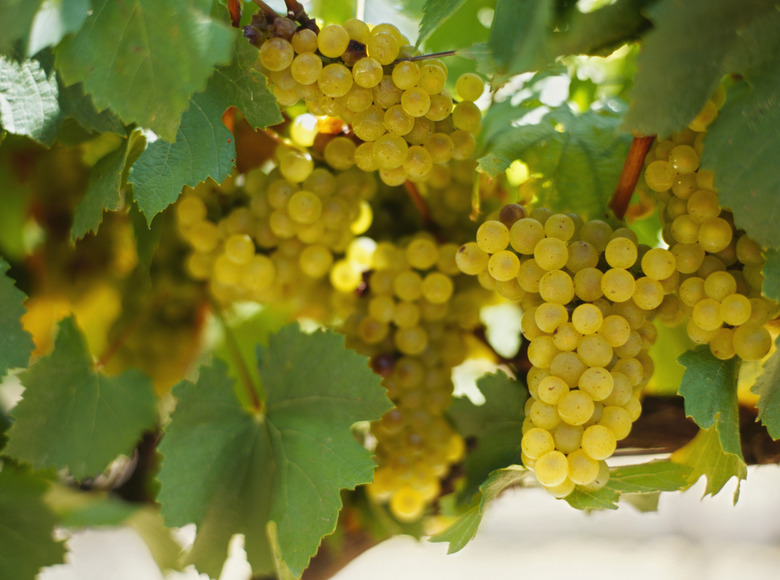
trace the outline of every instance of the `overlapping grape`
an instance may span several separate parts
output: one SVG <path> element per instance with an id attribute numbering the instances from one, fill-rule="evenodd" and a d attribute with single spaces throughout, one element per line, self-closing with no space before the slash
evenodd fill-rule
<path id="1" fill-rule="evenodd" d="M 365 171 L 377 171 L 382 181 L 389 185 L 400 185 L 407 180 L 424 182 L 430 178 L 435 165 L 472 158 L 476 148 L 475 137 L 481 129 L 481 112 L 474 103 L 482 94 L 485 85 L 478 75 L 467 73 L 458 78 L 455 88 L 459 101 L 455 102 L 445 87 L 448 72 L 446 64 L 440 59 L 421 57 L 394 25 L 381 24 L 372 28 L 358 19 L 349 19 L 342 25 L 328 25 L 317 32 L 289 21 L 289 26 L 271 26 L 264 20 L 250 28 L 248 32 L 260 49 L 260 62 L 266 71 L 275 96 L 281 105 L 291 106 L 303 99 L 310 114 L 339 118 L 350 127 L 347 136 L 337 136 L 326 146 L 325 157 L 338 158 L 339 170 L 355 165 Z"/>
<path id="2" fill-rule="evenodd" d="M 693 341 L 700 344 L 708 344 L 713 355 L 724 360 L 737 356 L 745 360 L 761 360 L 769 351 L 773 342 L 764 324 L 776 314 L 778 306 L 761 295 L 762 271 L 765 260 L 758 244 L 735 226 L 732 214 L 720 206 L 712 172 L 699 169 L 699 162 L 708 123 L 713 120 L 726 95 L 721 88 L 709 101 L 687 130 L 655 143 L 646 158 L 644 177 L 646 185 L 655 192 L 661 203 L 662 234 L 675 258 L 676 269 L 679 274 L 679 315 L 671 317 L 671 323 L 687 316 L 687 333 Z"/>
<path id="3" fill-rule="evenodd" d="M 540 483 L 556 497 L 565 497 L 578 486 L 592 491 L 604 485 L 609 477 L 605 460 L 614 452 L 618 441 L 625 438 L 641 412 L 640 391 L 652 375 L 653 364 L 647 352 L 657 334 L 651 318 L 666 296 L 675 290 L 673 257 L 669 251 L 638 246 L 635 235 L 625 227 L 613 228 L 602 220 L 583 221 L 576 216 L 536 209 L 528 215 L 520 205 L 507 205 L 494 220 L 485 221 L 478 230 L 476 240 L 462 246 L 457 256 L 458 267 L 465 273 L 477 276 L 482 284 L 523 305 L 522 333 L 529 342 L 528 359 L 532 366 L 526 378 L 531 397 L 526 404 L 522 443 L 523 463 L 533 470 Z"/>

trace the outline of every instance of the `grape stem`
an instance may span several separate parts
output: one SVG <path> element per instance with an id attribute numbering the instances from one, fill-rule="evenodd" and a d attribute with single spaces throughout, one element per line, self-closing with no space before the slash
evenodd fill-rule
<path id="1" fill-rule="evenodd" d="M 255 4 L 257 4 L 265 15 L 272 21 L 279 17 L 275 10 L 269 6 L 262 0 L 253 0 Z"/>
<path id="2" fill-rule="evenodd" d="M 254 382 L 242 355 L 237 341 L 230 326 L 225 319 L 224 314 L 219 304 L 215 301 L 213 297 L 210 297 L 212 308 L 224 331 L 225 340 L 227 348 L 236 365 L 237 370 L 241 381 L 244 386 L 249 398 L 253 412 L 260 414 L 264 411 L 264 402 L 266 397 L 263 385 Z"/>
<path id="3" fill-rule="evenodd" d="M 644 160 L 656 136 L 652 135 L 650 136 L 635 136 L 632 142 L 625 160 L 623 168 L 616 187 L 612 196 L 609 206 L 619 219 L 623 219 L 640 175 L 644 165 Z"/>
<path id="4" fill-rule="evenodd" d="M 404 187 L 411 200 L 421 217 L 425 227 L 431 226 L 431 221 L 430 210 L 426 201 L 421 196 L 415 184 L 408 180 L 404 182 Z"/>
<path id="5" fill-rule="evenodd" d="M 242 6 L 240 0 L 228 0 L 228 9 L 231 19 L 231 23 L 234 28 L 238 28 L 239 27 L 242 11 Z"/>
<path id="6" fill-rule="evenodd" d="M 440 52 L 428 54 L 409 57 L 397 59 L 391 63 L 391 66 L 400 62 L 407 61 L 419 61 L 429 59 L 437 58 L 447 56 L 452 56 L 458 53 L 456 50 L 449 50 Z"/>

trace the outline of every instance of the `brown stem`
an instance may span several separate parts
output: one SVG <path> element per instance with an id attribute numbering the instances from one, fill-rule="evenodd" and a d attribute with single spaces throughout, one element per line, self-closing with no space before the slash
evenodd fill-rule
<path id="1" fill-rule="evenodd" d="M 426 201 L 421 196 L 415 184 L 408 180 L 404 182 L 404 187 L 412 202 L 422 218 L 423 224 L 426 228 L 431 225 L 431 219 L 430 210 Z"/>
<path id="2" fill-rule="evenodd" d="M 404 61 L 419 61 L 423 60 L 455 55 L 458 52 L 455 50 L 449 50 L 436 53 L 427 54 L 404 58 L 396 59 L 391 65 Z"/>
<path id="3" fill-rule="evenodd" d="M 314 19 L 310 18 L 301 4 L 296 0 L 285 0 L 285 4 L 289 13 L 294 19 L 300 23 L 303 28 L 308 28 L 312 30 L 316 33 L 318 33 L 319 29 Z"/>
<path id="4" fill-rule="evenodd" d="M 253 0 L 255 4 L 257 4 L 265 15 L 272 21 L 279 17 L 275 10 L 269 6 L 262 0 Z"/>
<path id="5" fill-rule="evenodd" d="M 231 19 L 231 23 L 233 27 L 237 28 L 239 27 L 242 11 L 242 7 L 241 0 L 228 0 L 228 9 Z"/>
<path id="6" fill-rule="evenodd" d="M 622 219 L 624 217 L 637 182 L 641 173 L 644 163 L 645 157 L 655 139 L 655 136 L 635 136 L 633 140 L 628 153 L 617 185 L 610 201 L 609 206 L 618 218 Z"/>

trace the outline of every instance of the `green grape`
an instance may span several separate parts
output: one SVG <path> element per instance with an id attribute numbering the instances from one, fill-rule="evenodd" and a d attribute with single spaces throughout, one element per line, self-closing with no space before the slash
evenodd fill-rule
<path id="1" fill-rule="evenodd" d="M 383 70 L 382 66 L 376 59 L 369 57 L 364 57 L 356 62 L 352 67 L 352 73 L 355 84 L 361 87 L 370 89 L 379 84 L 383 77 Z"/>
<path id="2" fill-rule="evenodd" d="M 321 59 L 316 54 L 305 52 L 295 57 L 290 66 L 290 72 L 294 80 L 301 85 L 310 85 L 318 81 L 322 71 L 323 67 Z"/>
<path id="3" fill-rule="evenodd" d="M 505 250 L 501 250 L 490 256 L 488 263 L 488 271 L 493 279 L 500 281 L 508 281 L 517 277 L 520 267 L 520 262 L 516 254 L 510 251 Z"/>
<path id="4" fill-rule="evenodd" d="M 539 400 L 549 405 L 556 405 L 563 396 L 569 392 L 569 387 L 565 380 L 556 376 L 550 375 L 540 381 L 537 391 Z"/>
<path id="5" fill-rule="evenodd" d="M 446 164 L 451 160 L 453 147 L 452 141 L 449 136 L 443 133 L 433 133 L 427 141 L 423 145 L 430 155 L 433 163 L 438 164 Z"/>
<path id="6" fill-rule="evenodd" d="M 704 298 L 697 302 L 692 311 L 691 318 L 699 328 L 708 331 L 714 331 L 721 327 L 723 323 L 723 319 L 721 313 L 721 306 L 719 302 L 711 298 Z"/>
<path id="7" fill-rule="evenodd" d="M 571 239 L 575 231 L 575 226 L 573 220 L 568 215 L 562 214 L 555 214 L 548 217 L 543 226 L 546 237 L 555 238 L 565 242 Z"/>
<path id="8" fill-rule="evenodd" d="M 597 334 L 593 334 L 584 336 L 577 348 L 577 353 L 585 364 L 590 367 L 606 367 L 610 364 L 613 354 L 613 349 L 605 339 Z"/>
<path id="9" fill-rule="evenodd" d="M 400 521 L 405 522 L 412 522 L 417 520 L 424 514 L 426 503 L 420 491 L 409 485 L 404 485 L 394 491 L 390 499 L 389 508 L 394 517 Z"/>
<path id="10" fill-rule="evenodd" d="M 392 72 L 392 79 L 394 84 L 401 90 L 406 90 L 416 86 L 420 78 L 420 69 L 418 63 L 411 61 L 402 61 L 395 65 Z"/>
<path id="11" fill-rule="evenodd" d="M 234 234 L 225 241 L 224 252 L 228 259 L 236 264 L 241 265 L 249 263 L 255 255 L 255 245 L 251 238 L 245 234 Z"/>
<path id="12" fill-rule="evenodd" d="M 551 360 L 549 366 L 549 372 L 554 375 L 564 379 L 570 387 L 575 388 L 580 378 L 587 366 L 576 352 L 558 352 Z"/>
<path id="13" fill-rule="evenodd" d="M 531 364 L 542 369 L 549 368 L 553 359 L 559 352 L 550 336 L 543 335 L 532 340 L 528 348 L 528 357 Z"/>
<path id="14" fill-rule="evenodd" d="M 601 288 L 604 296 L 613 302 L 624 302 L 632 298 L 634 293 L 636 284 L 634 278 L 627 270 L 618 268 L 613 268 L 604 273 L 601 279 Z"/>
<path id="15" fill-rule="evenodd" d="M 273 286 L 276 274 L 274 264 L 272 260 L 266 256 L 261 254 L 257 254 L 252 257 L 249 263 L 245 268 L 242 275 L 244 284 L 251 290 L 257 292 L 262 292 Z"/>
<path id="16" fill-rule="evenodd" d="M 600 469 L 599 462 L 593 459 L 580 449 L 569 454 L 567 458 L 568 462 L 568 471 L 570 480 L 578 485 L 587 485 L 591 483 L 598 477 Z"/>
<path id="17" fill-rule="evenodd" d="M 426 60 L 420 67 L 420 78 L 417 85 L 429 94 L 433 94 L 438 93 L 443 90 L 447 79 L 447 68 L 442 61 L 436 60 Z"/>
<path id="18" fill-rule="evenodd" d="M 737 241 L 736 247 L 737 257 L 740 262 L 746 265 L 762 265 L 764 261 L 761 248 L 756 242 L 749 238 L 746 234 L 742 234 Z"/>
<path id="19" fill-rule="evenodd" d="M 476 238 L 476 242 L 480 249 L 490 254 L 506 249 L 509 243 L 510 237 L 509 231 L 503 223 L 497 220 L 489 220 L 482 223 L 477 231 Z"/>
<path id="20" fill-rule="evenodd" d="M 533 254 L 536 262 L 540 267 L 548 271 L 559 270 L 564 267 L 568 259 L 568 252 L 566 244 L 562 240 L 555 238 L 544 238 L 538 242 L 534 248 Z"/>
<path id="21" fill-rule="evenodd" d="M 408 148 L 406 158 L 403 163 L 403 167 L 410 179 L 422 179 L 433 169 L 433 161 L 431 155 L 424 147 L 417 145 L 413 145 Z"/>
<path id="22" fill-rule="evenodd" d="M 474 134 L 478 133 L 481 127 L 482 118 L 480 109 L 471 101 L 462 101 L 454 107 L 451 113 L 453 123 L 455 128 L 467 131 Z"/>
<path id="23" fill-rule="evenodd" d="M 290 198 L 287 205 L 287 211 L 291 219 L 300 224 L 311 224 L 315 222 L 319 219 L 322 212 L 322 200 L 315 194 L 304 190 L 300 190 L 293 194 Z"/>
<path id="24" fill-rule="evenodd" d="M 701 223 L 698 230 L 698 242 L 707 252 L 716 253 L 721 251 L 727 248 L 731 242 L 733 233 L 732 227 L 725 219 L 718 217 L 714 217 L 706 220 Z"/>
<path id="25" fill-rule="evenodd" d="M 270 71 L 281 71 L 291 66 L 295 53 L 292 44 L 283 38 L 275 37 L 267 40 L 260 46 L 259 56 L 261 64 Z"/>
<path id="26" fill-rule="evenodd" d="M 509 242 L 514 250 L 521 254 L 529 255 L 534 253 L 534 249 L 539 242 L 545 238 L 544 226 L 536 220 L 531 218 L 521 218 L 513 223 L 509 231 Z"/>
<path id="27" fill-rule="evenodd" d="M 354 161 L 356 166 L 361 170 L 367 172 L 371 172 L 378 169 L 378 165 L 374 156 L 373 146 L 374 147 L 373 142 L 364 142 L 357 147 L 354 153 Z"/>
<path id="28" fill-rule="evenodd" d="M 613 348 L 619 347 L 625 344 L 629 339 L 631 332 L 631 327 L 628 322 L 624 317 L 615 314 L 611 314 L 603 318 L 600 328 L 598 330 L 599 335 Z"/>
<path id="29" fill-rule="evenodd" d="M 699 233 L 699 224 L 694 221 L 688 214 L 682 214 L 674 219 L 671 226 L 671 231 L 673 236 L 676 241 L 684 243 L 694 243 L 698 241 Z"/>
<path id="30" fill-rule="evenodd" d="M 591 397 L 587 393 L 577 390 L 567 391 L 559 400 L 558 405 L 558 413 L 562 420 L 571 425 L 582 425 L 590 420 L 594 411 L 594 403 Z M 583 438 L 587 432 L 587 428 L 583 434 Z"/>
<path id="31" fill-rule="evenodd" d="M 636 262 L 637 256 L 637 247 L 635 242 L 629 239 L 622 237 L 611 239 L 604 250 L 605 258 L 608 264 L 613 268 L 629 269 Z"/>
<path id="32" fill-rule="evenodd" d="M 321 278 L 325 276 L 331 268 L 333 261 L 333 256 L 330 250 L 326 246 L 319 244 L 313 244 L 304 248 L 299 257 L 299 262 L 302 272 L 312 278 Z"/>
<path id="33" fill-rule="evenodd" d="M 690 174 L 697 170 L 699 165 L 699 159 L 694 148 L 689 145 L 676 145 L 669 153 L 669 162 L 673 169 L 679 174 Z"/>
<path id="34" fill-rule="evenodd" d="M 394 343 L 400 352 L 411 355 L 418 355 L 422 353 L 428 345 L 428 336 L 425 330 L 420 325 L 407 328 L 403 328 L 396 330 L 393 337 Z"/>
<path id="35" fill-rule="evenodd" d="M 524 454 L 532 459 L 536 459 L 554 450 L 555 446 L 552 434 L 547 430 L 541 429 L 537 427 L 533 427 L 523 434 L 521 441 L 521 448 Z"/>
<path id="36" fill-rule="evenodd" d="M 484 91 L 484 83 L 480 77 L 473 73 L 464 73 L 457 78 L 456 85 L 456 91 L 459 97 L 465 101 L 477 101 Z"/>
<path id="37" fill-rule="evenodd" d="M 385 134 L 375 141 L 373 149 L 374 158 L 380 169 L 394 169 L 402 166 L 408 154 L 408 146 L 406 142 L 402 137 L 392 134 Z"/>
<path id="38" fill-rule="evenodd" d="M 391 133 L 402 136 L 407 134 L 414 128 L 414 118 L 405 111 L 401 105 L 394 105 L 384 112 L 384 124 L 386 129 Z"/>
<path id="39" fill-rule="evenodd" d="M 396 104 L 400 103 L 401 96 L 403 92 L 395 86 L 390 75 L 384 75 L 382 80 L 377 86 L 373 88 L 373 96 L 374 104 L 384 110 L 385 110 Z"/>
<path id="40" fill-rule="evenodd" d="M 185 195 L 180 199 L 176 205 L 176 214 L 177 220 L 180 225 L 191 226 L 206 219 L 207 209 L 202 199 L 194 195 Z"/>
<path id="41" fill-rule="evenodd" d="M 601 310 L 595 305 L 586 303 L 580 305 L 575 308 L 572 314 L 572 320 L 575 330 L 584 335 L 592 334 L 598 332 L 601 328 L 603 321 L 603 316 Z"/>
<path id="42" fill-rule="evenodd" d="M 735 333 L 734 329 L 724 328 L 720 328 L 714 332 L 713 336 L 709 342 L 710 351 L 715 357 L 721 360 L 727 360 L 732 358 L 735 356 L 736 352 L 733 339 Z"/>
<path id="43" fill-rule="evenodd" d="M 534 400 L 531 405 L 528 414 L 534 426 L 549 431 L 556 427 L 562 421 L 555 406 L 549 405 L 538 400 Z"/>
<path id="44" fill-rule="evenodd" d="M 644 310 L 652 311 L 658 308 L 663 300 L 665 294 L 664 289 L 659 281 L 647 277 L 643 277 L 636 280 L 634 292 L 632 297 L 635 304 Z"/>
<path id="45" fill-rule="evenodd" d="M 316 51 L 318 47 L 317 42 L 318 41 L 317 34 L 312 30 L 304 28 L 301 28 L 292 35 L 291 42 L 293 49 L 297 54 L 312 53 Z"/>
<path id="46" fill-rule="evenodd" d="M 588 243 L 595 248 L 598 253 L 603 253 L 611 237 L 613 231 L 611 226 L 607 223 L 601 220 L 590 220 L 583 225 L 580 229 L 579 235 L 579 239 Z"/>
<path id="47" fill-rule="evenodd" d="M 453 113 L 453 102 L 451 97 L 445 93 L 438 93 L 430 95 L 430 106 L 425 116 L 428 119 L 435 122 L 444 121 Z"/>
<path id="48" fill-rule="evenodd" d="M 403 301 L 395 304 L 392 318 L 392 322 L 399 328 L 409 328 L 417 325 L 420 320 L 420 312 L 415 302 L 405 302 Z"/>
<path id="49" fill-rule="evenodd" d="M 580 448 L 581 437 L 584 429 L 581 425 L 570 425 L 564 422 L 560 422 L 553 430 L 553 436 L 556 448 L 563 453 L 571 453 Z"/>
<path id="50" fill-rule="evenodd" d="M 617 405 L 606 405 L 603 409 L 599 424 L 611 431 L 615 439 L 618 441 L 625 439 L 630 432 L 632 425 L 632 420 L 628 411 L 622 407 Z M 626 403 L 632 396 L 629 394 L 626 400 Z"/>
<path id="51" fill-rule="evenodd" d="M 317 82 L 320 89 L 325 96 L 336 98 L 344 96 L 349 92 L 353 84 L 353 79 L 350 70 L 345 66 L 339 63 L 333 63 L 325 66 L 322 70 Z"/>
<path id="52" fill-rule="evenodd" d="M 401 96 L 401 104 L 404 110 L 413 117 L 423 117 L 429 110 L 431 101 L 430 96 L 426 91 L 419 87 L 414 87 L 405 90 Z"/>
<path id="53" fill-rule="evenodd" d="M 350 138 L 339 136 L 332 139 L 326 145 L 323 153 L 326 162 L 334 169 L 339 171 L 343 171 L 352 167 L 355 163 L 354 156 L 355 158 L 356 145 Z"/>
<path id="54" fill-rule="evenodd" d="M 722 299 L 720 306 L 720 313 L 724 323 L 734 326 L 739 326 L 746 323 L 750 320 L 752 312 L 752 304 L 750 299 L 741 294 L 733 293 Z"/>
<path id="55" fill-rule="evenodd" d="M 617 440 L 615 434 L 607 427 L 603 425 L 597 424 L 588 427 L 584 430 L 581 441 L 582 451 L 595 460 L 603 460 L 611 456 L 615 452 Z"/>
<path id="56" fill-rule="evenodd" d="M 554 332 L 553 338 L 554 344 L 560 351 L 574 351 L 582 338 L 582 334 L 578 332 L 570 322 L 565 322 L 557 327 L 551 332 Z M 550 305 L 553 306 L 562 306 L 560 305 Z"/>
<path id="57" fill-rule="evenodd" d="M 544 273 L 539 281 L 539 293 L 544 301 L 562 304 L 567 304 L 574 298 L 575 292 L 574 284 L 570 276 L 565 272 L 561 270 L 553 270 Z M 507 252 L 513 256 L 517 259 L 515 253 Z"/>
<path id="58" fill-rule="evenodd" d="M 422 294 L 425 299 L 431 303 L 436 304 L 443 304 L 448 302 L 453 294 L 454 290 L 454 285 L 451 278 L 440 272 L 430 272 L 424 279 L 422 285 Z"/>
<path id="59" fill-rule="evenodd" d="M 733 344 L 736 354 L 744 360 L 753 361 L 760 360 L 768 354 L 772 344 L 772 340 L 771 336 L 765 327 L 746 323 L 734 329 Z"/>
<path id="60" fill-rule="evenodd" d="M 321 29 L 317 37 L 317 45 L 320 52 L 325 56 L 331 58 L 338 58 L 346 51 L 350 40 L 349 33 L 341 25 L 328 25 Z"/>
<path id="61" fill-rule="evenodd" d="M 476 242 L 468 242 L 461 246 L 456 255 L 456 263 L 460 271 L 469 275 L 477 275 L 488 267 L 489 254 L 482 250 Z"/>
<path id="62" fill-rule="evenodd" d="M 392 284 L 393 291 L 396 296 L 402 300 L 413 301 L 419 299 L 422 293 L 422 277 L 418 273 L 411 270 L 403 270 L 394 277 Z"/>
<path id="63" fill-rule="evenodd" d="M 595 267 L 587 267 L 580 270 L 575 274 L 574 279 L 575 293 L 577 297 L 584 301 L 591 302 L 598 300 L 604 295 L 602 288 L 602 283 L 603 273 Z"/>
<path id="64" fill-rule="evenodd" d="M 686 208 L 687 212 L 693 221 L 700 224 L 719 215 L 721 211 L 718 200 L 717 195 L 714 191 L 704 190 L 698 190 L 692 194 L 687 201 Z"/>
<path id="65" fill-rule="evenodd" d="M 377 32 L 376 28 L 371 34 L 366 45 L 368 55 L 376 59 L 382 65 L 388 65 L 394 61 L 398 56 L 400 48 L 399 42 L 394 35 L 388 32 Z"/>
<path id="66" fill-rule="evenodd" d="M 470 159 L 476 151 L 476 141 L 474 137 L 470 132 L 462 130 L 456 130 L 449 134 L 453 144 L 453 158 L 457 160 L 463 160 Z"/>
<path id="67" fill-rule="evenodd" d="M 604 418 L 604 414 L 610 406 L 621 406 L 628 402 L 633 393 L 633 388 L 627 376 L 620 372 L 610 371 L 613 381 L 613 385 L 612 390 L 608 396 L 602 401 L 605 406 L 602 415 L 602 421 Z"/>
<path id="68" fill-rule="evenodd" d="M 353 127 L 356 136 L 366 142 L 375 141 L 385 133 L 386 129 L 384 123 L 384 112 L 378 106 L 370 106 L 365 110 L 357 114 Z"/>
<path id="69" fill-rule="evenodd" d="M 544 332 L 548 333 L 552 333 L 568 321 L 568 313 L 565 306 L 555 303 L 546 302 L 539 305 L 534 312 L 534 316 L 537 327 Z M 564 349 L 568 351 L 573 349 Z M 554 341 L 556 337 L 553 337 Z"/>
<path id="70" fill-rule="evenodd" d="M 566 456 L 559 451 L 554 450 L 547 453 L 538 458 L 534 465 L 534 471 L 537 478 L 542 485 L 550 487 L 559 485 L 565 481 L 568 475 L 568 462 Z"/>
<path id="71" fill-rule="evenodd" d="M 676 173 L 675 169 L 666 161 L 658 160 L 650 163 L 645 169 L 644 178 L 649 188 L 656 192 L 661 192 L 669 190 L 674 184 Z"/>
<path id="72" fill-rule="evenodd" d="M 703 286 L 706 296 L 718 301 L 722 301 L 729 296 L 733 294 L 737 291 L 737 281 L 731 273 L 724 271 L 714 271 L 705 278 Z"/>
<path id="73" fill-rule="evenodd" d="M 208 221 L 200 221 L 190 228 L 186 238 L 195 251 L 202 253 L 207 253 L 216 249 L 220 241 L 219 232 L 216 225 Z"/>

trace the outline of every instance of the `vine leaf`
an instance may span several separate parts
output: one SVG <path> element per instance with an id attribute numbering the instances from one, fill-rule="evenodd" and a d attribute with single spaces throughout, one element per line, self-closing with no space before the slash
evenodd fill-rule
<path id="1" fill-rule="evenodd" d="M 512 465 L 506 468 L 495 471 L 489 477 L 480 487 L 480 494 L 472 507 L 463 514 L 448 528 L 430 538 L 430 542 L 449 542 L 448 555 L 457 552 L 467 545 L 475 536 L 488 505 L 503 491 L 509 487 L 520 484 L 529 474 L 528 470 L 519 465 Z"/>
<path id="2" fill-rule="evenodd" d="M 245 549 L 254 573 L 272 573 L 277 558 L 296 576 L 300 575 L 316 551 L 322 537 L 335 529 L 341 504 L 339 491 L 371 481 L 375 465 L 368 451 L 356 441 L 349 428 L 357 421 L 376 420 L 392 406 L 380 385 L 380 378 L 371 372 L 364 357 L 345 348 L 343 336 L 330 332 L 317 332 L 307 336 L 295 325 L 285 327 L 270 337 L 268 347 L 257 346 L 259 373 L 267 394 L 264 416 L 242 407 L 234 392 L 234 383 L 222 361 L 216 360 L 213 366 L 202 368 L 197 383 L 181 382 L 173 391 L 178 403 L 159 449 L 164 457 L 160 473 L 162 513 L 167 525 L 178 526 L 193 522 L 199 529 L 188 559 L 201 571 L 217 577 L 227 556 L 228 541 L 235 532 L 245 534 Z"/>
<path id="3" fill-rule="evenodd" d="M 26 136 L 48 146 L 54 142 L 61 118 L 61 112 L 58 100 L 59 91 L 56 75 L 46 70 L 40 61 L 31 59 L 20 62 L 16 62 L 6 57 L 0 57 L 0 126 L 9 133 Z"/>
<path id="4" fill-rule="evenodd" d="M 64 563 L 65 548 L 63 543 L 54 541 L 52 535 L 54 526 L 58 523 L 55 515 L 46 504 L 44 498 L 49 487 L 49 482 L 25 469 L 5 461 L 0 472 L 0 576 L 5 580 L 27 580 L 34 577 L 42 567 Z"/>
<path id="5" fill-rule="evenodd" d="M 739 58 L 743 51 L 765 54 L 761 39 L 755 39 L 754 26 L 765 22 L 777 30 L 776 10 L 773 2 L 759 1 L 745 5 L 726 0 L 693 0 L 686 2 L 662 1 L 646 9 L 654 28 L 646 36 L 638 58 L 636 81 L 632 94 L 632 104 L 625 120 L 625 128 L 643 135 L 657 134 L 663 137 L 683 128 L 695 117 L 726 73 L 743 71 L 733 69 L 734 59 Z"/>
<path id="6" fill-rule="evenodd" d="M 56 49 L 57 65 L 66 85 L 82 82 L 99 110 L 110 107 L 127 124 L 134 122 L 152 130 L 164 139 L 173 141 L 182 115 L 193 93 L 203 90 L 215 66 L 229 62 L 234 37 L 230 27 L 209 17 L 211 3 L 207 0 L 130 0 L 119 2 L 111 0 L 92 0 L 92 11 L 79 32 L 64 39 Z"/>
<path id="7" fill-rule="evenodd" d="M 85 339 L 72 316 L 60 322 L 53 352 L 40 360 L 19 377 L 26 388 L 23 398 L 10 414 L 16 419 L 8 434 L 9 441 L 5 451 L 8 455 L 31 464 L 36 468 L 67 468 L 78 481 L 99 474 L 120 454 L 129 454 L 145 430 L 153 427 L 157 417 L 156 399 L 150 379 L 138 371 L 131 370 L 115 377 L 104 376 L 95 368 Z"/>
<path id="8" fill-rule="evenodd" d="M 760 396 L 757 405 L 759 412 L 758 417 L 766 428 L 770 436 L 775 440 L 780 439 L 780 339 L 775 344 L 778 348 L 762 366 L 761 373 L 750 391 Z"/>
<path id="9" fill-rule="evenodd" d="M 132 137 L 122 141 L 119 147 L 99 160 L 91 170 L 85 195 L 81 200 L 74 213 L 71 238 L 74 241 L 83 237 L 90 232 L 96 232 L 103 218 L 103 212 L 107 210 L 114 211 L 118 209 L 122 196 L 122 178 L 126 167 L 130 141 Z"/>
<path id="10" fill-rule="evenodd" d="M 685 414 L 692 418 L 701 429 L 695 438 L 684 447 L 673 454 L 673 461 L 689 465 L 693 468 L 690 480 L 691 484 L 703 474 L 709 479 L 705 493 L 717 494 L 732 475 L 744 480 L 746 476 L 746 468 L 741 449 L 739 429 L 739 417 L 736 382 L 737 378 L 737 359 L 722 361 L 714 357 L 706 345 L 702 345 L 682 355 L 678 360 L 686 368 L 678 393 L 685 398 Z"/>
<path id="11" fill-rule="evenodd" d="M 692 470 L 689 466 L 667 461 L 652 462 L 615 468 L 611 470 L 609 479 L 605 487 L 597 491 L 588 491 L 577 487 L 573 493 L 566 497 L 566 501 L 573 507 L 580 509 L 617 509 L 617 503 L 622 494 L 656 494 L 663 491 L 676 491 L 684 488 L 689 485 L 688 479 Z"/>
<path id="12" fill-rule="evenodd" d="M 619 116 L 609 111 L 589 111 L 576 116 L 567 106 L 549 112 L 538 124 L 517 126 L 496 132 L 486 146 L 488 153 L 478 160 L 478 168 L 492 177 L 507 169 L 514 160 L 519 159 L 528 165 L 530 175 L 544 175 L 539 194 L 539 203 L 555 211 L 572 211 L 587 217 L 603 216 L 631 141 L 630 136 L 618 133 Z"/>
<path id="13" fill-rule="evenodd" d="M 763 269 L 764 281 L 762 288 L 762 293 L 769 298 L 776 301 L 780 301 L 780 250 L 773 249 L 765 252 L 766 262 Z"/>
<path id="14" fill-rule="evenodd" d="M 456 12 L 459 8 L 465 4 L 466 0 L 426 0 L 422 10 L 423 14 L 419 26 L 419 32 L 416 44 L 419 47 L 425 39 L 429 36 L 446 20 Z"/>
<path id="15" fill-rule="evenodd" d="M 31 335 L 22 327 L 21 318 L 26 312 L 24 305 L 26 298 L 25 294 L 16 288 L 14 280 L 6 275 L 11 266 L 0 257 L 0 327 L 3 331 L 0 335 L 0 380 L 4 377 L 7 371 L 12 368 L 23 368 L 28 365 L 31 353 L 34 349 L 34 345 Z"/>
<path id="16" fill-rule="evenodd" d="M 3 25 L 0 29 L 0 52 L 6 54 L 14 54 L 16 45 L 30 28 L 43 0 L 17 0 L 13 1 L 7 1 L 0 4 L 0 21 Z"/>
<path id="17" fill-rule="evenodd" d="M 467 455 L 464 466 L 466 474 L 466 480 L 459 496 L 467 500 L 477 492 L 481 483 L 485 481 L 494 470 L 510 465 L 520 463 L 520 441 L 522 437 L 523 409 L 527 394 L 519 383 L 502 372 L 484 376 L 477 381 L 477 386 L 486 399 L 483 405 L 476 405 L 464 396 L 453 400 L 449 413 L 459 433 L 465 438 L 473 439 L 476 445 Z"/>
<path id="18" fill-rule="evenodd" d="M 125 137 L 125 131 L 121 123 L 114 113 L 109 108 L 98 113 L 91 98 L 85 94 L 83 85 L 78 83 L 65 87 L 60 78 L 59 89 L 59 103 L 64 117 L 73 119 L 88 132 L 99 133 L 114 133 Z"/>
<path id="19" fill-rule="evenodd" d="M 777 95 L 780 88 L 780 38 L 777 34 L 780 24 L 780 15 L 772 3 L 766 2 L 771 12 L 753 21 L 750 26 L 740 30 L 740 52 L 733 56 L 733 64 L 727 72 L 739 72 L 747 83 L 747 91 L 736 91 L 720 111 L 717 119 L 710 125 L 701 160 L 702 167 L 714 170 L 715 182 L 721 205 L 732 210 L 735 223 L 763 246 L 772 249 L 780 248 L 780 233 L 777 227 L 780 211 L 776 202 L 776 193 L 780 187 L 780 169 L 774 161 L 773 153 L 780 145 L 780 136 L 776 130 L 780 120 L 780 108 Z M 751 155 L 745 155 L 744 151 L 751 151 Z"/>
<path id="20" fill-rule="evenodd" d="M 235 164 L 235 145 L 233 136 L 222 121 L 222 114 L 231 106 L 238 106 L 253 127 L 264 127 L 280 122 L 282 118 L 273 96 L 265 86 L 265 78 L 252 68 L 249 51 L 253 51 L 256 58 L 256 49 L 242 41 L 233 64 L 217 70 L 204 92 L 194 95 L 189 108 L 184 114 L 174 143 L 169 143 L 159 139 L 148 145 L 130 170 L 129 181 L 133 183 L 135 200 L 150 224 L 155 215 L 177 200 L 183 186 L 193 187 L 210 177 L 219 184 L 229 176 Z"/>
<path id="21" fill-rule="evenodd" d="M 66 35 L 77 33 L 86 19 L 91 8 L 89 0 L 44 0 L 42 4 L 27 28 L 23 29 L 25 32 L 22 39 L 25 56 L 32 56 L 45 48 L 56 46 Z"/>
<path id="22" fill-rule="evenodd" d="M 503 75 L 499 77 L 499 83 L 514 74 L 537 69 L 544 65 L 553 55 L 549 54 L 547 46 L 554 14 L 554 6 L 552 0 L 497 0 L 488 46 L 492 53 L 492 60 Z"/>

